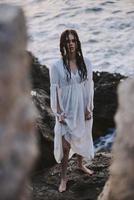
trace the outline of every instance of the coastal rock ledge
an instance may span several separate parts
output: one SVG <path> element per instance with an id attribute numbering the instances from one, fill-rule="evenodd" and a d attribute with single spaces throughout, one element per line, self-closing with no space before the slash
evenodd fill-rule
<path id="1" fill-rule="evenodd" d="M 69 161 L 68 170 L 68 176 L 67 191 L 62 193 L 58 193 L 58 188 L 60 180 L 60 168 L 59 164 L 56 165 L 51 168 L 41 171 L 34 175 L 32 180 L 33 186 L 33 200 L 77 200 L 75 199 L 82 200 L 96 200 L 98 196 L 102 190 L 104 185 L 108 178 L 109 173 L 108 172 L 108 168 L 110 164 L 111 156 L 111 155 L 112 154 L 103 152 L 104 153 L 97 153 L 94 159 L 92 164 L 90 164 L 90 170 L 91 168 L 94 172 L 95 173 L 91 176 L 87 175 L 79 170 L 77 167 L 76 162 L 76 157 L 74 157 Z"/>

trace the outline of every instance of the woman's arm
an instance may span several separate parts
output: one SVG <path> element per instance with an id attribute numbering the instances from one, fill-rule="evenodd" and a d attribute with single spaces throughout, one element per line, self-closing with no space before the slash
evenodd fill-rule
<path id="1" fill-rule="evenodd" d="M 94 93 L 94 89 L 93 74 L 91 62 L 87 59 L 86 61 L 87 71 L 88 77 L 87 84 L 87 88 L 88 98 L 86 110 L 85 115 L 85 119 L 91 119 L 94 106 L 93 101 Z"/>
<path id="2" fill-rule="evenodd" d="M 51 108 L 55 116 L 58 118 L 59 122 L 62 122 L 64 119 L 65 118 L 61 102 L 60 101 L 59 94 L 58 90 L 60 89 L 60 78 L 59 73 L 57 69 L 57 67 L 58 66 L 54 65 L 50 68 L 49 72 L 50 76 L 50 102 Z"/>

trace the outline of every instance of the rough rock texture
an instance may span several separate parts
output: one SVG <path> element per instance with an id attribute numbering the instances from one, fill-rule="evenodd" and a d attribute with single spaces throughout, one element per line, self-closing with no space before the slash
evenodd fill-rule
<path id="1" fill-rule="evenodd" d="M 134 132 L 134 108 L 133 110 L 134 102 L 134 79 L 128 79 L 121 84 L 119 88 L 119 107 L 115 118 L 116 120 L 117 130 L 117 134 L 115 142 L 113 146 L 113 159 L 112 164 L 110 168 L 110 177 L 106 186 L 98 199 L 99 200 L 133 200 L 134 198 L 134 176 L 133 172 L 134 166 L 134 142 L 133 138 Z"/>
<path id="2" fill-rule="evenodd" d="M 54 117 L 50 109 L 49 102 L 49 97 L 44 90 L 40 89 L 37 89 L 33 91 L 35 92 L 36 90 L 36 95 L 33 95 L 33 100 L 39 112 L 39 113 L 38 117 L 36 121 L 36 125 L 38 132 L 38 142 L 40 151 L 40 155 L 37 164 L 37 168 L 39 168 L 41 169 L 45 167 L 51 166 L 56 163 L 55 162 L 55 161 L 53 153 L 53 137 L 54 121 Z"/>
<path id="3" fill-rule="evenodd" d="M 82 172 L 77 169 L 76 161 L 76 157 L 74 157 L 69 161 L 68 170 L 68 178 L 67 191 L 62 193 L 58 193 L 58 187 L 60 180 L 60 167 L 58 164 L 53 167 L 50 169 L 46 169 L 34 175 L 33 180 L 33 200 L 77 200 L 75 199 L 82 200 L 96 200 L 98 195 L 101 191 L 105 183 L 108 178 L 108 168 L 110 163 L 111 157 L 112 156 L 108 153 L 97 153 L 95 159 L 94 159 L 92 164 L 87 164 L 93 171 L 94 169 L 94 173 L 91 177 Z"/>
<path id="4" fill-rule="evenodd" d="M 36 89 L 36 88 L 45 90 L 45 91 L 47 94 L 48 96 L 50 93 L 50 85 L 49 72 L 48 68 L 44 65 L 41 65 L 36 57 L 30 52 L 28 52 L 28 53 L 30 60 L 31 67 L 31 71 L 30 75 L 31 73 L 32 88 L 35 89 Z"/>
<path id="5" fill-rule="evenodd" d="M 29 68 L 28 63 L 28 58 L 25 50 L 26 48 L 27 38 L 25 20 L 23 12 L 19 7 L 2 4 L 0 4 L 0 200 L 25 200 L 29 199 L 28 194 L 26 190 L 26 186 L 28 178 L 37 155 L 37 146 L 35 136 L 35 130 L 34 126 L 36 114 L 36 110 L 33 104 L 29 94 L 31 89 L 28 77 Z"/>
<path id="6" fill-rule="evenodd" d="M 49 72 L 48 68 L 44 65 L 41 65 L 38 60 L 31 52 L 27 52 L 29 58 L 30 64 L 30 76 L 32 85 L 32 89 L 31 93 L 33 101 L 36 106 L 38 110 L 38 116 L 36 122 L 36 127 L 38 131 L 38 144 L 40 153 L 38 158 L 37 165 L 36 169 L 44 169 L 44 167 L 47 167 L 51 166 L 55 164 L 55 160 L 53 154 L 53 135 L 54 121 L 54 117 L 51 111 L 50 106 L 50 87 Z"/>
<path id="7" fill-rule="evenodd" d="M 117 87 L 121 80 L 125 78 L 125 77 L 117 73 L 111 74 L 107 72 L 94 72 L 93 78 L 94 80 L 95 85 L 94 99 L 94 116 L 93 133 L 93 137 L 96 138 L 105 134 L 108 128 L 115 127 L 114 116 L 118 105 L 117 104 Z"/>

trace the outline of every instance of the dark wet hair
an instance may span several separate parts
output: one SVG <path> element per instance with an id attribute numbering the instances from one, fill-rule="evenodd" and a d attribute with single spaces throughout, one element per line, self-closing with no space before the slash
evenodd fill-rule
<path id="1" fill-rule="evenodd" d="M 85 64 L 81 48 L 81 43 L 78 36 L 77 32 L 75 30 L 69 29 L 70 30 L 66 30 L 61 34 L 60 41 L 60 50 L 63 61 L 64 67 L 66 70 L 67 80 L 69 81 L 71 78 L 71 70 L 69 66 L 69 54 L 67 46 L 67 43 L 69 39 L 69 34 L 72 34 L 74 37 L 76 45 L 76 63 L 78 68 L 78 72 L 80 76 L 82 82 L 83 81 L 87 79 L 87 71 L 86 64 Z"/>

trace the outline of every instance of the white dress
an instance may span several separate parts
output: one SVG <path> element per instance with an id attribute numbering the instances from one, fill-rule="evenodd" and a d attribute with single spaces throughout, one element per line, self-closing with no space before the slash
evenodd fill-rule
<path id="1" fill-rule="evenodd" d="M 60 124 L 56 117 L 56 121 L 54 131 L 55 134 L 54 139 L 54 155 L 57 162 L 60 163 L 63 157 L 62 136 L 69 142 L 71 146 L 70 157 L 75 153 L 79 154 L 89 160 L 91 160 L 94 156 L 94 149 L 92 137 L 92 127 L 93 119 L 85 121 L 85 113 L 86 107 L 89 111 L 93 111 L 93 92 L 92 67 L 90 61 L 86 58 L 84 58 L 85 63 L 87 68 L 88 76 L 88 80 L 81 82 L 79 74 L 77 70 L 75 74 L 71 71 L 71 79 L 68 83 L 66 76 L 65 70 L 62 59 L 58 60 L 50 69 L 50 92 L 51 108 L 55 116 L 57 115 L 57 96 L 58 98 L 60 107 L 66 115 L 65 120 L 66 124 Z"/>

